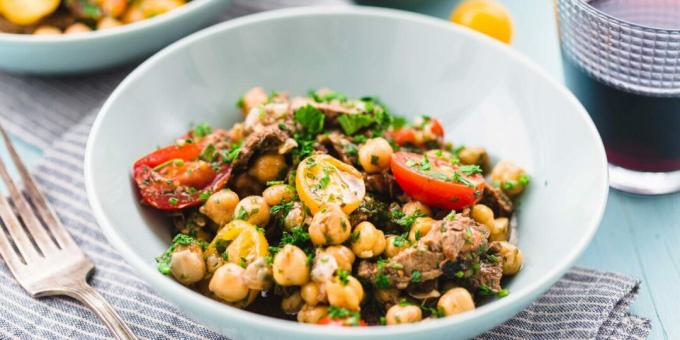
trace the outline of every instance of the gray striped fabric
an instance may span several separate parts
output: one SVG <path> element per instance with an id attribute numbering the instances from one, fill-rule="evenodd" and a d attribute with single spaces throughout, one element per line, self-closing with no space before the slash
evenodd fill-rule
<path id="1" fill-rule="evenodd" d="M 190 319 L 155 294 L 131 269 L 108 243 L 96 224 L 88 206 L 83 180 L 83 155 L 86 141 L 96 108 L 132 67 L 127 67 L 98 75 L 69 78 L 42 78 L 0 74 L 0 121 L 17 137 L 44 150 L 44 156 L 35 169 L 36 176 L 48 198 L 76 241 L 96 264 L 97 270 L 91 282 L 114 306 L 139 337 L 153 339 L 218 339 L 223 338 Z M 651 328 L 649 321 L 626 313 L 638 290 L 641 282 L 618 274 L 572 268 L 551 290 L 525 310 L 509 321 L 480 336 L 479 339 L 554 339 L 571 338 L 624 339 L 646 338 Z M 70 299 L 57 297 L 35 300 L 29 297 L 14 280 L 4 263 L 0 260 L 0 339 L 82 339 L 109 338 L 108 332 L 89 310 Z M 264 9 L 309 3 L 304 0 L 272 0 L 253 2 L 237 1 L 225 18 L 236 16 Z M 344 2 L 328 0 L 324 3 Z"/>

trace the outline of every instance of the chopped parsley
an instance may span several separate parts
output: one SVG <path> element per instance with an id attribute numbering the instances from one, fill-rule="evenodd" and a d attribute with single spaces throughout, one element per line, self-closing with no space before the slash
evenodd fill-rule
<path id="1" fill-rule="evenodd" d="M 285 184 L 285 182 L 281 180 L 277 180 L 273 181 L 267 181 L 266 184 L 268 187 L 271 186 Z"/>
<path id="2" fill-rule="evenodd" d="M 328 306 L 328 317 L 334 320 L 345 319 L 342 325 L 351 326 L 360 326 L 361 317 L 360 313 L 356 311 L 352 311 L 344 308 L 333 306 Z"/>
<path id="3" fill-rule="evenodd" d="M 518 179 L 518 183 L 524 187 L 528 186 L 530 182 L 530 178 L 528 175 L 524 174 Z"/>
<path id="4" fill-rule="evenodd" d="M 509 294 L 508 290 L 504 289 L 502 289 L 497 292 L 493 291 L 491 288 L 484 284 L 481 284 L 478 288 L 478 293 L 483 296 L 495 296 L 504 297 L 508 295 Z"/>
<path id="5" fill-rule="evenodd" d="M 342 269 L 338 269 L 337 274 L 338 272 L 338 277 L 341 283 L 341 284 L 346 286 L 349 282 L 349 272 L 346 271 Z"/>
<path id="6" fill-rule="evenodd" d="M 455 171 L 451 180 L 454 182 L 458 182 L 463 184 L 469 187 L 475 187 L 475 185 L 458 171 Z"/>
<path id="7" fill-rule="evenodd" d="M 206 190 L 206 191 L 201 192 L 199 196 L 199 200 L 204 201 L 208 200 L 211 195 L 211 191 L 210 190 Z"/>
<path id="8" fill-rule="evenodd" d="M 399 305 L 403 307 L 405 306 L 409 306 L 414 304 L 409 301 L 409 300 L 405 298 L 401 298 L 399 302 Z"/>
<path id="9" fill-rule="evenodd" d="M 211 142 L 204 147 L 199 156 L 199 158 L 208 162 L 213 162 L 214 159 L 217 154 L 217 149 Z"/>
<path id="10" fill-rule="evenodd" d="M 210 125 L 206 123 L 201 123 L 196 126 L 193 130 L 193 137 L 198 137 L 196 138 L 204 137 L 212 133 L 212 129 Z"/>
<path id="11" fill-rule="evenodd" d="M 237 220 L 246 220 L 249 216 L 249 214 L 243 206 L 241 206 L 234 217 Z"/>
<path id="12" fill-rule="evenodd" d="M 400 248 L 409 243 L 411 243 L 410 242 L 407 237 L 408 237 L 408 233 L 404 233 L 396 237 L 392 240 L 393 245 L 396 247 Z"/>
<path id="13" fill-rule="evenodd" d="M 347 101 L 347 96 L 339 92 L 330 90 L 325 90 L 321 91 L 309 91 L 309 96 L 315 101 L 319 103 L 328 102 L 335 100 L 342 102 Z"/>
<path id="14" fill-rule="evenodd" d="M 177 205 L 178 203 L 178 199 L 174 197 L 172 197 L 168 199 L 168 202 L 172 205 Z"/>
<path id="15" fill-rule="evenodd" d="M 294 116 L 295 121 L 299 123 L 304 129 L 306 133 L 310 136 L 314 136 L 322 131 L 324 126 L 325 116 L 321 111 L 311 105 L 307 105 L 300 108 L 295 111 Z"/>
<path id="16" fill-rule="evenodd" d="M 337 120 L 345 134 L 352 135 L 361 130 L 365 128 L 370 126 L 375 123 L 375 119 L 372 115 L 366 114 L 342 114 Z"/>
<path id="17" fill-rule="evenodd" d="M 168 249 L 161 255 L 155 259 L 157 263 L 157 269 L 163 274 L 168 276 L 171 272 L 171 268 L 170 263 L 172 254 L 178 246 L 186 246 L 194 244 L 198 244 L 202 249 L 206 249 L 209 245 L 204 241 L 198 240 L 188 235 L 184 234 L 177 234 L 173 239 Z"/>
<path id="18" fill-rule="evenodd" d="M 423 212 L 417 211 L 411 215 L 407 215 L 398 209 L 394 209 L 390 211 L 390 218 L 392 222 L 402 227 L 406 230 L 410 230 L 411 227 L 417 218 L 426 216 Z"/>
<path id="19" fill-rule="evenodd" d="M 279 215 L 284 217 L 288 215 L 288 213 L 292 210 L 294 206 L 294 202 L 292 201 L 287 201 L 289 202 L 284 202 L 277 205 L 272 206 L 270 209 L 270 214 L 273 215 Z"/>
<path id="20" fill-rule="evenodd" d="M 385 265 L 387 262 L 387 260 L 381 259 L 377 261 L 377 273 L 375 279 L 375 284 L 377 288 L 381 289 L 388 288 L 390 285 L 390 281 L 388 276 L 384 274 L 384 269 Z"/>
<path id="21" fill-rule="evenodd" d="M 379 160 L 379 157 L 375 155 L 371 155 L 370 159 L 370 163 L 373 165 L 377 165 Z"/>
<path id="22" fill-rule="evenodd" d="M 411 277 L 411 282 L 416 283 L 420 282 L 422 274 L 418 271 L 413 271 Z"/>
<path id="23" fill-rule="evenodd" d="M 230 146 L 230 148 L 220 150 L 221 154 L 221 155 L 225 163 L 230 163 L 234 161 L 238 156 L 240 152 L 241 148 L 241 147 L 240 143 L 237 143 Z"/>
<path id="24" fill-rule="evenodd" d="M 459 169 L 462 172 L 466 175 L 469 176 L 476 174 L 481 174 L 482 170 L 480 166 L 476 165 L 461 165 Z"/>

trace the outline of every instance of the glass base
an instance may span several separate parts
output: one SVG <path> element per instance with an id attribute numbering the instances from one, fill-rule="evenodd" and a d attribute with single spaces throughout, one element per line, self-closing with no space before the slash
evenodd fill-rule
<path id="1" fill-rule="evenodd" d="M 656 195 L 680 192 L 680 171 L 666 172 L 640 172 L 623 168 L 615 165 L 609 164 L 609 183 L 612 188 L 622 191 L 636 194 L 647 195 Z"/>

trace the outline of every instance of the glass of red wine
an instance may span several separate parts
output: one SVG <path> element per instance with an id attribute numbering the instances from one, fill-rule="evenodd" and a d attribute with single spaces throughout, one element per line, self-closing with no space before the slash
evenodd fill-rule
<path id="1" fill-rule="evenodd" d="M 616 189 L 639 194 L 662 194 L 680 191 L 680 0 L 556 0 L 559 35 L 566 83 L 590 114 L 603 140 L 609 163 L 610 185 Z"/>

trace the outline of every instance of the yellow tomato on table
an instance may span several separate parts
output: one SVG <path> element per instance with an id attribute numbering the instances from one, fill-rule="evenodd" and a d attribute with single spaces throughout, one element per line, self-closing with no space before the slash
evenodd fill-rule
<path id="1" fill-rule="evenodd" d="M 493 0 L 466 0 L 457 7 L 451 14 L 450 20 L 455 23 L 472 29 L 487 35 L 500 41 L 509 44 L 512 37 L 512 21 L 509 13 L 507 9 L 499 3 Z"/>
<path id="2" fill-rule="evenodd" d="M 347 215 L 358 208 L 365 195 L 365 187 L 361 173 L 352 166 L 326 154 L 319 154 L 310 156 L 301 161 L 296 172 L 296 188 L 301 201 L 315 214 L 324 204 L 337 204 Z"/>

